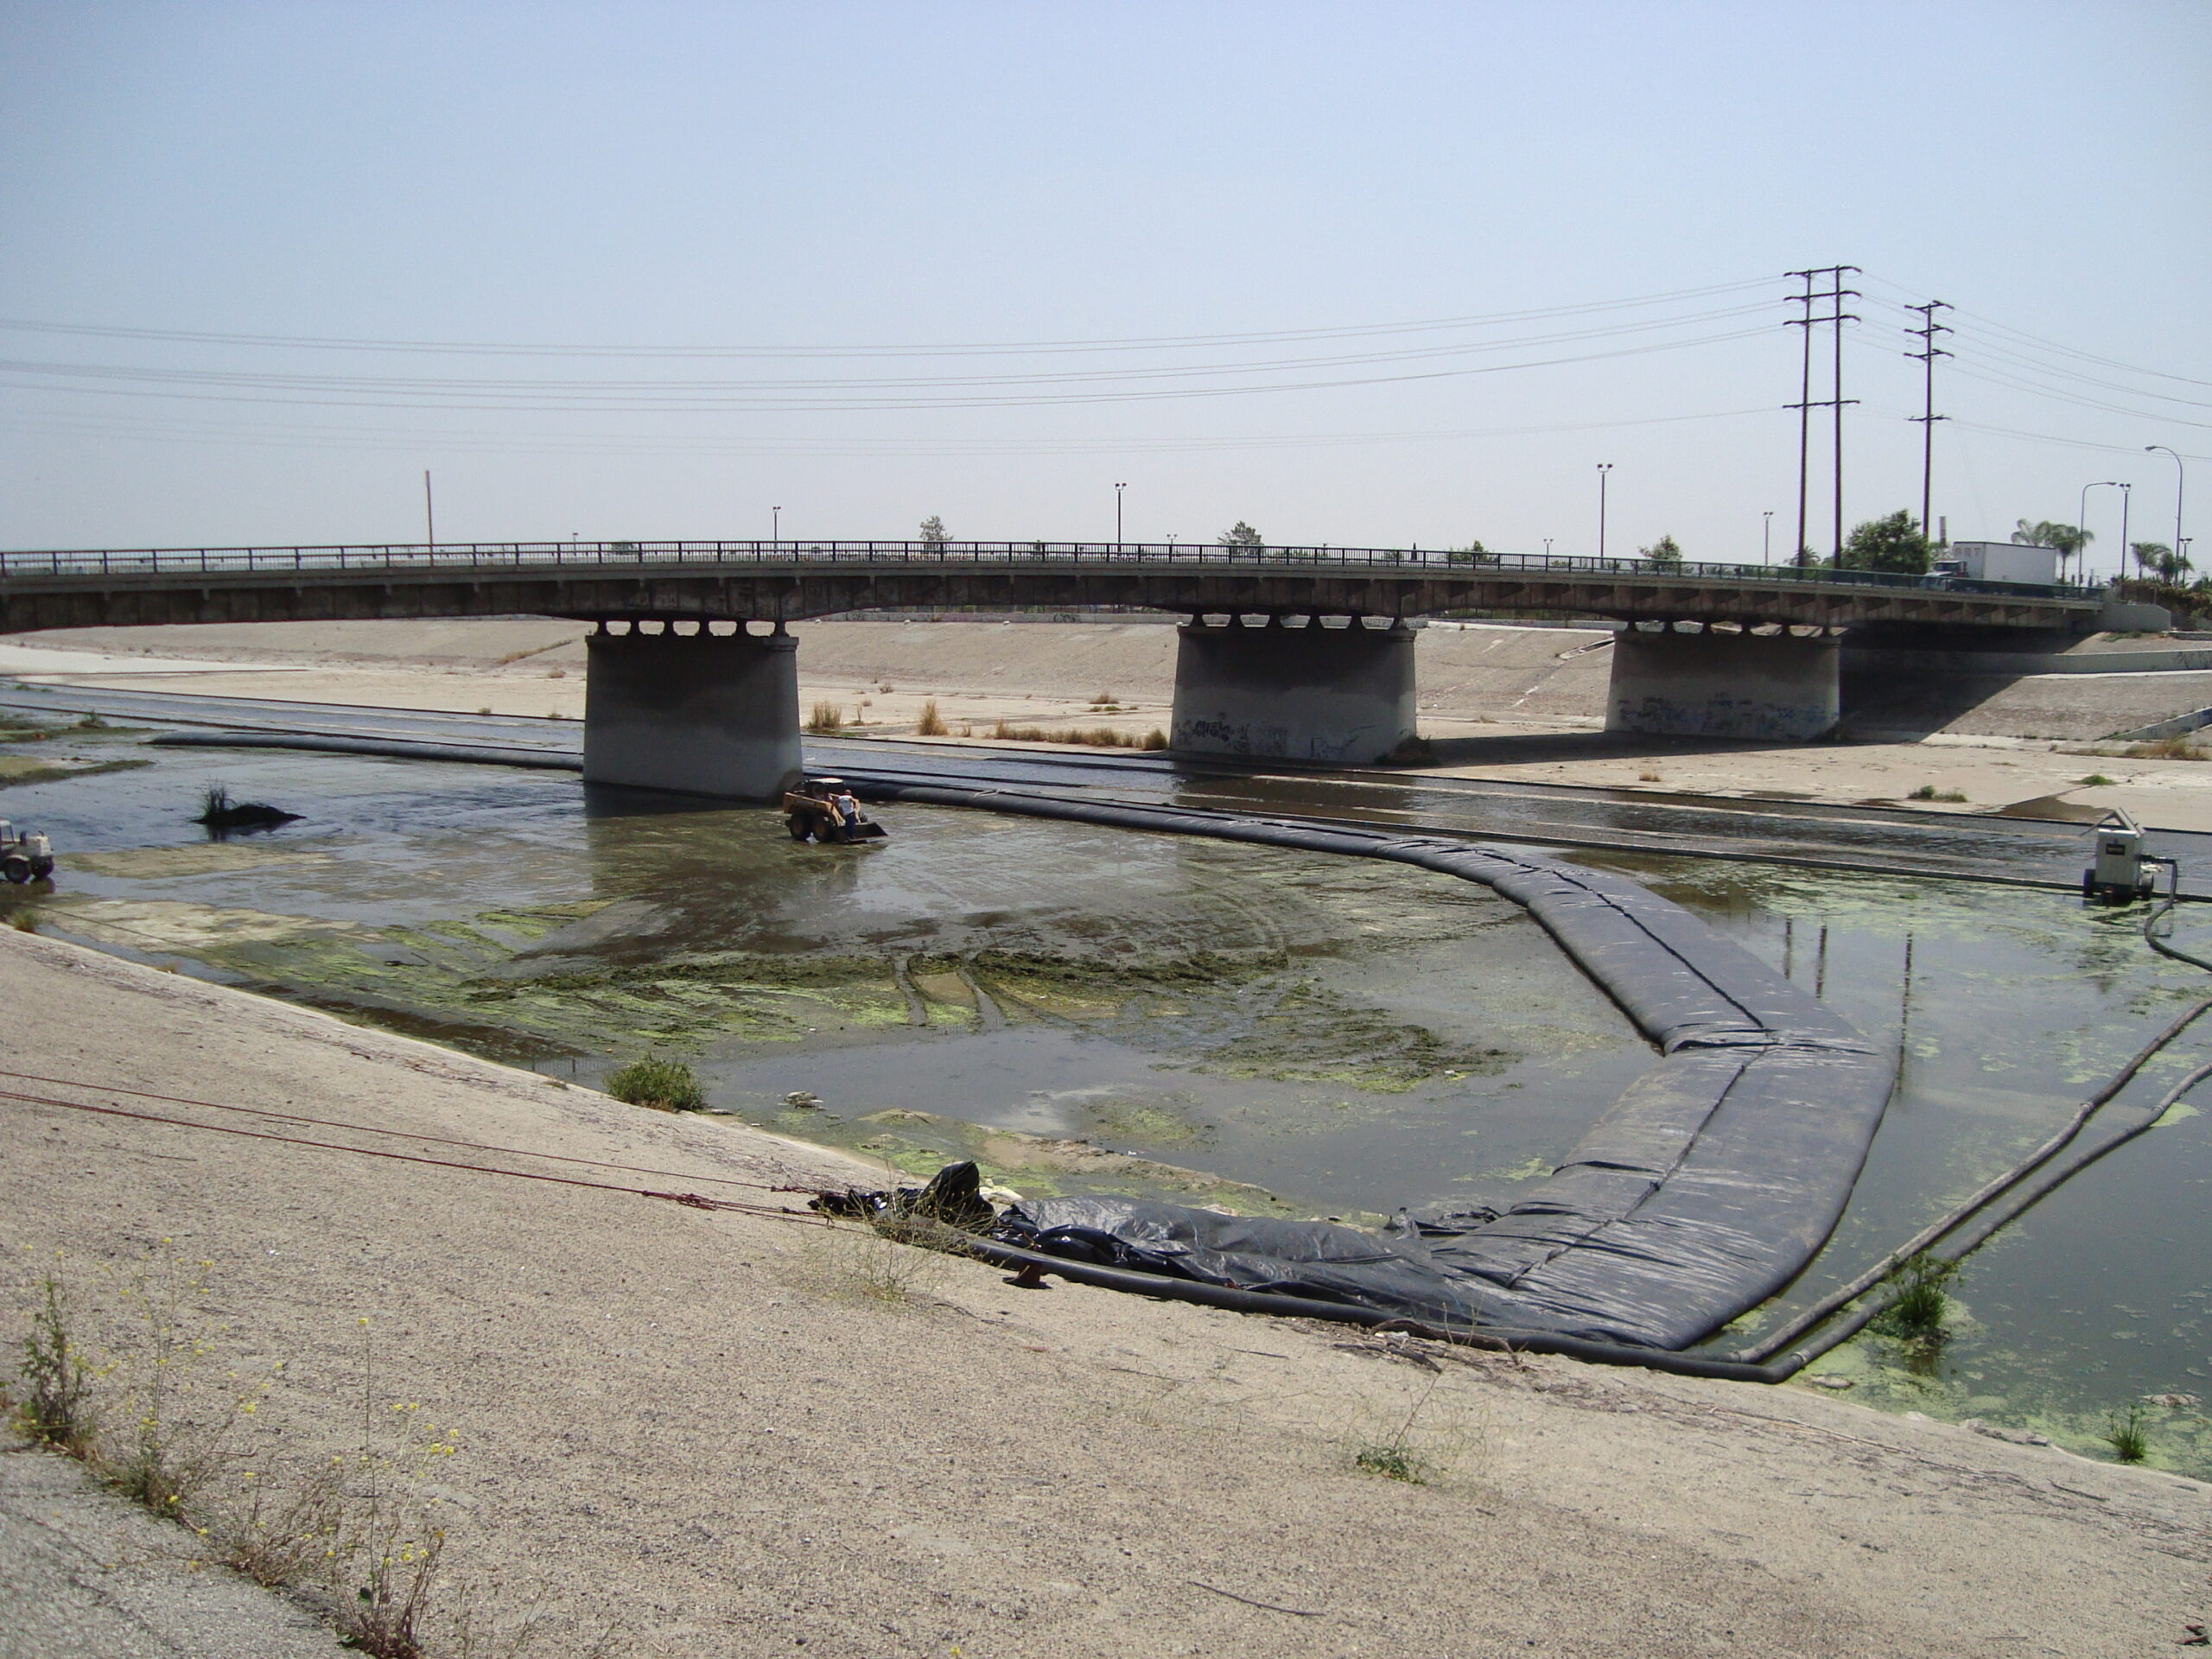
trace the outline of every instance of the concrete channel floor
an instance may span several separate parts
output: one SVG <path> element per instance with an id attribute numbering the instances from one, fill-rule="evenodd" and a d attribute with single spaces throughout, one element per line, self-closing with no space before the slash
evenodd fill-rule
<path id="1" fill-rule="evenodd" d="M 342 1651 L 334 1632 L 301 1607 L 225 1568 L 193 1560 L 191 1533 L 155 1519 L 103 1488 L 75 1461 L 10 1437 L 0 1442 L 0 1659 L 326 1659 Z"/>

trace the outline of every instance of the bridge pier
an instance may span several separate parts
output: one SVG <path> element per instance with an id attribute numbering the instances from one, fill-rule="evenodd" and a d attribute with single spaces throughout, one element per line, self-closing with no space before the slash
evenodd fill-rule
<path id="1" fill-rule="evenodd" d="M 585 783 L 622 785 L 740 800 L 773 800 L 802 772 L 796 640 L 779 626 L 772 634 L 714 633 L 705 622 L 682 634 L 669 622 L 651 634 L 632 622 L 623 633 L 611 632 L 605 623 L 588 638 L 583 771 Z"/>
<path id="2" fill-rule="evenodd" d="M 1618 635 L 1613 648 L 1605 730 L 1651 734 L 1802 741 L 1825 736 L 1839 719 L 1839 641 L 1825 633 L 1811 638 L 1743 632 L 1648 632 L 1630 626 Z"/>
<path id="3" fill-rule="evenodd" d="M 1319 616 L 1307 616 L 1302 626 L 1287 626 L 1281 616 L 1270 616 L 1264 626 L 1245 626 L 1233 615 L 1224 626 L 1208 626 L 1202 616 L 1179 627 L 1171 747 L 1185 752 L 1364 766 L 1382 759 L 1415 733 L 1414 632 L 1400 620 L 1385 629 L 1370 629 L 1357 616 L 1344 627 L 1325 627 Z"/>

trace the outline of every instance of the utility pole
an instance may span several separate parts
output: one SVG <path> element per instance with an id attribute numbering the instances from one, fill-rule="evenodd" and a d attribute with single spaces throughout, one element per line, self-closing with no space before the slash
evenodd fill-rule
<path id="1" fill-rule="evenodd" d="M 426 518 L 426 550 L 434 551 L 435 544 L 435 520 L 431 474 L 427 468 L 423 473 Z"/>
<path id="2" fill-rule="evenodd" d="M 1840 265 L 1789 272 L 1805 282 L 1805 292 L 1789 300 L 1802 308 L 1802 315 L 1787 321 L 1805 330 L 1800 402 L 1790 406 L 1801 412 L 1799 539 L 1794 562 L 1802 566 L 1810 562 L 1806 537 L 1808 500 L 1809 416 L 1813 408 L 1827 408 L 1834 411 L 1834 537 L 1835 555 L 1840 558 L 1843 545 L 1843 409 L 1859 400 L 1845 398 L 1841 392 L 1843 325 L 1860 319 L 1842 310 L 1843 302 L 1859 294 L 1841 286 L 1844 275 L 1859 273 L 1860 267 Z M 1834 332 L 1832 397 L 1817 401 L 1811 397 L 1812 329 L 1816 326 L 1832 326 Z M 1827 315 L 1816 315 L 1814 308 L 1817 302 L 1830 302 L 1834 308 Z M 1816 289 L 1815 279 L 1827 279 L 1826 289 Z"/>
<path id="3" fill-rule="evenodd" d="M 1598 463 L 1597 467 L 1599 475 L 1600 489 L 1598 556 L 1601 561 L 1605 557 L 1606 540 L 1606 499 L 1608 478 L 1614 463 Z"/>
<path id="4" fill-rule="evenodd" d="M 1770 509 L 1763 512 L 1762 566 L 1770 563 L 1770 541 L 1771 522 L 1774 513 Z"/>
<path id="5" fill-rule="evenodd" d="M 1936 336 L 1954 331 L 1935 321 L 1936 310 L 1956 308 L 1941 301 L 1905 308 L 1923 315 L 1922 327 L 1906 331 L 1922 340 L 1923 350 L 1905 355 L 1924 364 L 1924 408 L 1923 416 L 1910 418 L 1923 425 L 1923 489 L 1920 530 L 1924 539 L 1931 528 L 1932 476 L 1932 442 L 1934 423 L 1950 417 L 1936 414 L 1933 406 L 1933 374 L 1936 359 L 1954 355 L 1936 345 Z"/>
<path id="6" fill-rule="evenodd" d="M 1115 486 L 1116 496 L 1116 531 L 1115 544 L 1116 552 L 1122 550 L 1123 537 L 1123 493 L 1128 486 L 1126 482 L 1116 482 Z"/>

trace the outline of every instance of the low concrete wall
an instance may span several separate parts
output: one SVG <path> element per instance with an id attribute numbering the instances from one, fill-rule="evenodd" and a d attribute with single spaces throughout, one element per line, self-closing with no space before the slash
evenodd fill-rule
<path id="1" fill-rule="evenodd" d="M 2166 648 L 2049 653 L 1995 652 L 1947 651 L 1922 652 L 1901 648 L 1857 649 L 1846 645 L 1848 664 L 1852 670 L 1887 674 L 2009 676 L 2195 672 L 2212 671 L 2212 648 Z"/>
<path id="2" fill-rule="evenodd" d="M 1179 630 L 1170 746 L 1180 751 L 1353 765 L 1370 764 L 1388 755 L 1416 731 L 1414 632 L 1402 624 L 1385 629 L 1325 627 L 1315 618 L 1302 626 L 1185 624 Z"/>
<path id="3" fill-rule="evenodd" d="M 1832 732 L 1840 715 L 1839 651 L 1835 639 L 1726 632 L 1649 632 L 1631 629 L 1618 634 L 1612 654 L 1605 729 L 1649 734 L 1803 741 Z"/>
<path id="4" fill-rule="evenodd" d="M 583 775 L 586 781 L 742 800 L 774 799 L 802 772 L 796 640 L 785 632 L 766 636 L 632 632 L 597 633 L 588 638 Z"/>

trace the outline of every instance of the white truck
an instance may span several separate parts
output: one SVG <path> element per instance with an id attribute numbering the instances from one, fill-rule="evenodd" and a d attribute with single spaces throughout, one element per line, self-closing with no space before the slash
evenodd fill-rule
<path id="1" fill-rule="evenodd" d="M 1941 550 L 1932 567 L 1932 575 L 1957 579 L 2011 582 L 2049 586 L 2057 582 L 2060 556 L 2059 549 L 2038 544 L 1983 542 L 1956 542 Z"/>
<path id="2" fill-rule="evenodd" d="M 20 885 L 51 875 L 55 863 L 48 837 L 41 832 L 16 830 L 10 822 L 0 818 L 0 876 L 11 884 Z"/>

